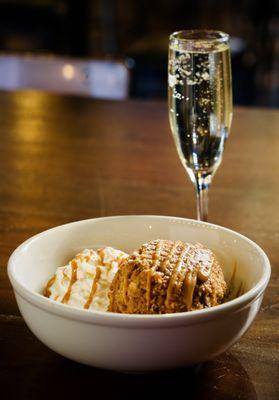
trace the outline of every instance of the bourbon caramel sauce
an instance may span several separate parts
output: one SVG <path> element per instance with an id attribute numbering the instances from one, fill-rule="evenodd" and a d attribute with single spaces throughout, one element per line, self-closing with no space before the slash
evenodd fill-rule
<path id="1" fill-rule="evenodd" d="M 77 260 L 72 260 L 71 263 L 72 272 L 71 275 L 71 279 L 67 290 L 62 300 L 62 301 L 63 304 L 67 304 L 70 298 L 72 288 L 73 284 L 77 281 L 77 273 L 78 265 L 76 261 Z"/>
<path id="2" fill-rule="evenodd" d="M 104 259 L 105 257 L 104 249 L 100 248 L 102 249 L 98 249 L 97 252 L 98 255 L 100 259 L 100 263 L 101 265 L 105 265 Z"/>
<path id="3" fill-rule="evenodd" d="M 54 283 L 56 279 L 56 275 L 54 275 L 48 282 L 43 294 L 45 295 L 43 296 L 50 297 L 51 295 L 51 291 L 50 289 L 51 287 Z"/>
<path id="4" fill-rule="evenodd" d="M 94 301 L 97 296 L 100 296 L 100 301 L 96 302 L 96 308 L 107 308 L 106 302 L 113 299 L 109 291 L 109 286 L 112 282 L 115 270 L 124 262 L 127 256 L 121 250 L 105 248 L 102 247 L 95 250 L 91 249 L 86 249 L 78 254 L 64 267 L 60 267 L 48 282 L 43 291 L 43 295 L 65 304 L 72 304 L 71 299 L 76 304 L 77 301 L 81 304 L 77 305 L 85 310 L 95 308 Z M 124 292 L 130 278 L 128 274 L 124 290 Z M 118 283 L 118 289 L 122 290 L 123 282 L 120 288 Z M 111 304 L 108 309 L 112 310 L 113 306 Z M 58 286 L 54 285 L 58 281 Z M 60 293 L 63 288 L 63 294 Z"/>
<path id="5" fill-rule="evenodd" d="M 212 252 L 204 248 L 199 244 L 194 245 L 178 241 L 174 242 L 166 240 L 159 240 L 159 239 L 145 244 L 140 248 L 139 253 L 135 253 L 135 261 L 138 256 L 141 260 L 146 262 L 146 286 L 145 290 L 146 306 L 147 313 L 149 312 L 152 299 L 152 281 L 155 271 L 159 269 L 165 276 L 169 277 L 166 292 L 165 306 L 167 312 L 172 312 L 173 295 L 175 290 L 175 286 L 180 286 L 183 293 L 183 301 L 188 311 L 192 306 L 194 291 L 198 280 L 204 282 L 209 278 L 214 258 Z M 128 270 L 123 270 L 123 283 L 122 292 L 123 300 L 126 306 L 129 301 L 127 292 L 129 284 L 129 276 L 130 274 Z"/>
<path id="6" fill-rule="evenodd" d="M 162 247 L 162 245 L 160 241 L 156 244 L 155 250 L 155 254 L 154 252 L 152 259 L 153 261 L 153 266 L 148 270 L 147 277 L 146 299 L 147 303 L 147 310 L 149 310 L 151 301 L 151 289 L 152 277 L 152 273 L 157 269 L 160 264 L 160 258 Z"/>
<path id="7" fill-rule="evenodd" d="M 176 282 L 183 280 L 183 284 L 182 287 L 184 291 L 183 299 L 186 306 L 187 310 L 191 309 L 193 300 L 194 292 L 198 279 L 204 282 L 209 278 L 212 264 L 212 253 L 203 249 L 201 245 L 195 246 L 188 244 L 184 244 L 181 242 L 176 242 L 172 251 L 175 254 L 180 248 L 180 254 L 178 259 L 171 272 L 171 276 L 169 281 L 165 303 L 167 310 L 171 310 L 171 306 L 173 291 Z M 170 254 L 166 260 L 170 263 Z M 181 246 L 183 250 L 181 252 Z"/>
<path id="8" fill-rule="evenodd" d="M 105 262 L 105 253 L 104 248 L 101 248 L 97 250 L 97 253 L 100 259 L 100 265 L 105 266 L 109 269 L 107 270 L 111 270 L 113 263 L 113 261 L 109 262 Z M 117 257 L 116 261 L 118 264 L 122 256 L 118 256 L 118 259 Z"/>
<path id="9" fill-rule="evenodd" d="M 228 284 L 227 294 L 225 300 L 225 302 L 227 302 L 242 295 L 245 291 L 245 287 L 243 283 L 244 282 L 237 282 L 236 275 L 237 270 L 238 266 L 236 261 L 234 264 L 234 265 L 231 277 Z"/>
<path id="10" fill-rule="evenodd" d="M 151 284 L 152 276 L 152 272 L 153 271 L 149 270 L 147 272 L 147 279 L 146 296 L 146 302 L 147 310 L 149 310 L 151 301 Z"/>
<path id="11" fill-rule="evenodd" d="M 186 274 L 186 276 L 184 282 L 184 302 L 188 310 L 191 308 L 193 300 L 193 296 L 195 287 L 197 282 L 197 271 L 195 270 L 189 270 Z"/>
<path id="12" fill-rule="evenodd" d="M 161 272 L 170 276 L 167 291 L 165 303 L 166 308 L 170 310 L 174 287 L 176 282 L 180 281 L 184 290 L 184 299 L 187 309 L 191 308 L 194 291 L 198 278 L 203 282 L 207 280 L 210 274 L 212 262 L 208 262 L 209 253 L 202 254 L 203 249 L 201 245 L 195 246 L 178 241 L 176 242 L 156 240 L 142 246 L 139 252 L 139 256 L 147 261 L 146 287 L 145 294 L 147 311 L 149 311 L 152 298 L 152 278 L 155 271 L 160 267 Z M 124 274 L 123 295 L 125 303 L 127 303 L 127 288 L 129 284 L 128 273 Z M 200 260 L 196 261 L 189 256 L 195 257 L 197 254 Z M 200 254 L 199 247 L 201 248 Z"/>
<path id="13" fill-rule="evenodd" d="M 123 295 L 123 300 L 124 304 L 128 305 L 127 304 L 127 296 L 128 282 L 128 278 L 129 272 L 127 268 L 126 270 L 124 270 L 123 288 L 122 297 Z"/>
<path id="14" fill-rule="evenodd" d="M 83 308 L 86 309 L 88 309 L 90 306 L 92 302 L 97 289 L 97 285 L 99 280 L 101 276 L 101 269 L 98 265 L 96 269 L 96 274 L 93 281 L 90 293 L 88 298 Z"/>
<path id="15" fill-rule="evenodd" d="M 159 289 L 164 293 L 161 298 L 163 302 L 163 312 L 188 311 L 193 309 L 193 300 L 195 296 L 195 289 L 210 278 L 212 267 L 216 261 L 214 255 L 211 250 L 205 248 L 200 244 L 184 243 L 180 240 L 176 241 L 157 239 L 142 245 L 138 252 L 134 252 L 129 258 L 122 259 L 118 266 L 122 266 L 121 271 L 122 279 L 117 279 L 111 284 L 115 286 L 108 295 L 110 299 L 109 311 L 117 311 L 116 300 L 114 293 L 118 292 L 125 312 L 129 311 L 134 312 L 130 297 L 129 287 L 133 273 L 143 272 L 144 298 L 142 305 L 146 313 L 153 312 L 153 294 L 157 300 L 157 293 L 153 292 L 153 286 L 159 284 Z M 67 277 L 66 291 L 61 302 L 67 304 L 70 300 L 73 286 L 78 279 L 78 268 L 83 261 L 89 264 L 94 252 L 95 271 L 87 271 L 86 276 L 90 278 L 88 291 L 81 307 L 88 310 L 92 305 L 102 278 L 102 273 L 107 273 L 102 267 L 108 267 L 108 271 L 113 268 L 113 262 L 107 262 L 105 248 L 100 248 L 96 250 L 78 254 L 70 263 L 70 273 Z M 58 276 L 54 275 L 47 284 L 44 293 L 49 298 L 52 294 L 51 287 Z M 244 288 L 239 287 L 238 295 Z M 231 281 L 234 277 L 234 272 Z"/>
<path id="16" fill-rule="evenodd" d="M 168 310 L 171 306 L 171 305 L 173 290 L 175 283 L 178 278 L 180 272 L 181 272 L 182 268 L 186 270 L 187 267 L 186 262 L 184 259 L 189 252 L 191 248 L 188 245 L 184 246 L 180 242 L 175 242 L 174 247 L 175 250 L 174 255 L 181 246 L 182 245 L 182 249 L 183 249 L 178 258 L 172 270 L 167 289 L 167 294 L 165 302 L 167 308 Z M 169 256 L 168 258 L 169 262 L 171 260 Z"/>
<path id="17" fill-rule="evenodd" d="M 236 294 L 236 298 L 240 296 L 244 293 L 244 287 L 243 282 L 241 282 Z"/>

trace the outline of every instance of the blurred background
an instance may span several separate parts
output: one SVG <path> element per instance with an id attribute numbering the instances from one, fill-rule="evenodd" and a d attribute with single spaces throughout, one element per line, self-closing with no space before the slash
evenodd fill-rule
<path id="1" fill-rule="evenodd" d="M 167 93 L 167 55 L 169 34 L 175 30 L 197 28 L 203 28 L 223 30 L 231 35 L 234 100 L 234 104 L 279 107 L 279 2 L 275 0 L 258 1 L 254 0 L 228 0 L 224 1 L 210 0 L 81 0 L 0 0 L 0 89 L 11 90 L 22 88 L 31 88 L 103 98 L 165 98 Z"/>

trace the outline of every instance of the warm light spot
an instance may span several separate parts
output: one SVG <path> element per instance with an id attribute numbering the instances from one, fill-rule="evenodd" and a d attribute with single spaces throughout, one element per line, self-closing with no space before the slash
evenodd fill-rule
<path id="1" fill-rule="evenodd" d="M 48 108 L 51 103 L 51 99 L 49 97 L 38 92 L 25 92 L 24 95 L 17 91 L 14 98 L 16 113 L 14 114 L 13 123 L 14 133 L 23 143 L 28 142 L 30 151 L 32 150 L 32 143 L 38 147 L 38 143 L 43 143 L 46 138 L 49 137 L 49 133 L 45 126 L 44 120 L 41 118 L 29 118 L 27 124 L 26 118 L 22 117 L 27 113 L 33 115 L 42 115 L 43 111 Z M 21 111 L 24 110 L 24 113 Z"/>
<path id="2" fill-rule="evenodd" d="M 69 80 L 73 79 L 75 72 L 74 68 L 71 64 L 67 64 L 63 66 L 62 70 L 62 74 L 65 79 Z"/>

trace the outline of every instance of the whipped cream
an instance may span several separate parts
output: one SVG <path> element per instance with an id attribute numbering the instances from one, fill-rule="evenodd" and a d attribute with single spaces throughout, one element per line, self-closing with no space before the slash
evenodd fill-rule
<path id="1" fill-rule="evenodd" d="M 109 303 L 109 299 L 108 295 L 111 283 L 117 271 L 122 260 L 129 256 L 127 254 L 111 247 L 106 247 L 98 250 L 86 249 L 76 255 L 67 265 L 57 268 L 55 275 L 51 278 L 46 287 L 44 292 L 45 296 L 62 303 L 76 307 L 85 309 L 101 311 L 107 311 Z"/>

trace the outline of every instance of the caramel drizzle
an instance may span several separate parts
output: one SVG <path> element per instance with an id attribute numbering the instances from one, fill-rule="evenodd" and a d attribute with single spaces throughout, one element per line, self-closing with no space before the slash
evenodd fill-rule
<path id="1" fill-rule="evenodd" d="M 244 286 L 243 282 L 241 282 L 235 297 L 237 298 L 238 297 L 244 293 Z"/>
<path id="2" fill-rule="evenodd" d="M 184 302 L 188 310 L 190 309 L 192 305 L 193 299 L 194 290 L 196 285 L 197 279 L 197 271 L 195 268 L 194 270 L 190 269 L 186 274 L 184 281 Z"/>
<path id="3" fill-rule="evenodd" d="M 100 248 L 102 249 L 98 249 L 97 252 L 97 253 L 100 258 L 100 263 L 101 265 L 105 265 L 104 258 L 105 256 L 104 249 Z"/>
<path id="4" fill-rule="evenodd" d="M 62 303 L 67 304 L 70 298 L 72 288 L 73 284 L 77 281 L 77 273 L 78 265 L 76 261 L 77 260 L 72 260 L 71 263 L 72 272 L 71 275 L 71 279 L 67 290 L 62 300 Z"/>
<path id="5" fill-rule="evenodd" d="M 187 310 L 190 310 L 192 306 L 195 287 L 198 279 L 203 282 L 204 282 L 209 278 L 213 262 L 211 256 L 210 260 L 206 260 L 203 265 L 202 260 L 196 261 L 194 258 L 194 264 L 191 265 L 186 274 L 184 281 L 184 303 L 186 306 Z M 208 253 L 200 244 L 198 248 L 194 248 L 194 252 L 193 255 L 196 256 L 199 252 L 201 250 Z M 208 254 L 212 254 L 211 252 Z"/>
<path id="6" fill-rule="evenodd" d="M 54 283 L 56 279 L 56 275 L 54 275 L 48 282 L 43 294 L 45 295 L 43 296 L 50 297 L 51 295 L 51 291 L 50 289 L 51 287 Z"/>
<path id="7" fill-rule="evenodd" d="M 115 306 L 115 296 L 116 290 L 120 289 L 119 288 L 119 284 L 116 282 L 115 281 L 115 276 L 111 284 L 109 294 L 108 294 L 110 301 L 107 312 L 108 311 L 110 311 L 114 312 L 116 307 Z"/>
<path id="8" fill-rule="evenodd" d="M 129 272 L 127 267 L 125 270 L 124 268 L 123 274 L 124 272 L 123 283 L 123 288 L 122 295 L 124 304 L 127 304 L 127 296 L 128 282 L 128 278 Z"/>
<path id="9" fill-rule="evenodd" d="M 170 262 L 172 257 L 178 252 L 179 257 L 171 272 L 171 275 L 167 289 L 167 293 L 165 303 L 166 308 L 170 310 L 171 304 L 171 299 L 174 285 L 180 274 L 184 265 L 185 269 L 185 275 L 183 279 L 183 284 L 184 292 L 183 299 L 187 309 L 191 309 L 194 293 L 195 288 L 197 283 L 197 279 L 199 279 L 203 282 L 209 278 L 211 270 L 212 264 L 212 258 L 206 261 L 204 266 L 202 260 L 191 262 L 190 255 L 194 256 L 200 251 L 196 247 L 189 244 L 184 245 L 183 243 L 179 242 L 175 242 L 175 243 L 163 265 L 166 266 Z M 183 247 L 181 253 L 179 247 Z"/>
<path id="10" fill-rule="evenodd" d="M 162 265 L 162 269 L 165 271 L 167 267 L 170 262 L 170 261 L 176 253 L 177 251 L 178 246 L 178 242 L 174 242 L 172 245 L 168 255 L 164 261 L 163 261 Z"/>
<path id="11" fill-rule="evenodd" d="M 200 248 L 201 249 L 197 249 L 196 255 L 197 253 L 198 255 L 200 250 L 203 257 L 197 261 L 198 265 L 198 269 L 197 274 L 198 279 L 203 282 L 207 281 L 210 275 L 212 266 L 214 262 L 214 258 L 213 254 L 210 250 L 204 249 L 201 245 Z M 201 259 L 204 258 L 205 256 L 205 259 Z"/>
<path id="12" fill-rule="evenodd" d="M 102 248 L 97 250 L 97 253 L 100 258 L 100 264 L 107 267 L 108 270 L 111 270 L 114 260 L 115 261 L 119 264 L 122 259 L 122 257 L 120 254 L 115 260 L 114 256 L 111 261 L 105 262 L 105 255 L 104 248 Z"/>
<path id="13" fill-rule="evenodd" d="M 88 298 L 83 308 L 86 309 L 88 309 L 90 306 L 92 302 L 97 289 L 97 284 L 101 276 L 101 269 L 98 265 L 96 268 L 96 272 L 92 285 L 90 293 Z"/>
<path id="14" fill-rule="evenodd" d="M 147 310 L 149 310 L 151 301 L 151 286 L 152 276 L 152 272 L 150 268 L 147 272 L 147 278 L 146 295 L 146 304 Z"/>
<path id="15" fill-rule="evenodd" d="M 204 282 L 209 278 L 211 270 L 212 262 L 211 265 L 207 265 L 206 267 L 199 267 L 198 270 L 198 277 L 200 281 Z"/>
<path id="16" fill-rule="evenodd" d="M 233 294 L 235 283 L 235 279 L 237 267 L 237 263 L 235 261 L 233 271 L 231 276 L 230 281 L 228 285 L 228 299 L 233 298 Z"/>
<path id="17" fill-rule="evenodd" d="M 165 302 L 166 307 L 170 309 L 171 302 L 171 298 L 175 281 L 183 265 L 185 265 L 184 260 L 185 257 L 189 252 L 191 248 L 189 245 L 185 245 L 187 246 L 184 246 L 182 251 L 176 263 L 173 268 L 173 272 L 169 280 L 168 286 L 167 289 L 167 294 Z M 175 249 L 174 254 L 177 250 L 177 247 L 182 245 L 181 244 L 180 242 L 175 242 Z M 168 259 L 170 259 L 169 256 Z"/>
<path id="18" fill-rule="evenodd" d="M 146 296 L 147 310 L 149 310 L 151 301 L 151 293 L 152 275 L 155 270 L 156 272 L 156 270 L 160 264 L 160 257 L 162 246 L 162 241 L 158 241 L 155 248 L 155 252 L 152 257 L 154 262 L 154 265 L 148 270 L 147 277 Z"/>

